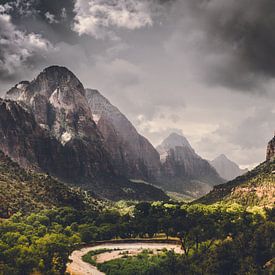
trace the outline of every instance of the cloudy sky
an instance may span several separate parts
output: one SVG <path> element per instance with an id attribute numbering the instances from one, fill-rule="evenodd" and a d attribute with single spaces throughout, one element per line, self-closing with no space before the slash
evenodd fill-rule
<path id="1" fill-rule="evenodd" d="M 66 66 L 76 74 L 86 87 L 97 88 L 130 119 L 140 132 L 156 145 L 171 132 L 180 132 L 185 135 L 198 153 L 205 158 L 211 159 L 222 153 L 243 166 L 252 166 L 264 160 L 267 141 L 271 138 L 275 129 L 275 31 L 275 0 L 87 0 L 11 0 L 0 2 L 0 89 L 2 93 L 17 82 L 24 79 L 32 79 L 45 67 L 53 64 Z"/>

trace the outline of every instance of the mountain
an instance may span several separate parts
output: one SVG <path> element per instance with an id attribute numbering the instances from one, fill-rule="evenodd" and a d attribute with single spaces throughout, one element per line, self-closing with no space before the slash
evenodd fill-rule
<path id="1" fill-rule="evenodd" d="M 274 137 L 270 143 L 269 141 L 267 152 L 267 160 L 258 166 L 254 169 L 243 175 L 238 177 L 235 179 L 224 184 L 216 186 L 214 188 L 210 193 L 195 202 L 209 204 L 215 203 L 220 201 L 233 203 L 233 202 L 241 204 L 247 206 L 259 206 L 274 207 L 275 201 L 275 162 L 273 157 L 271 157 L 272 145 L 274 141 Z"/>
<path id="2" fill-rule="evenodd" d="M 239 176 L 244 174 L 244 173 L 248 172 L 248 169 L 240 169 L 240 168 L 237 164 L 230 160 L 223 154 L 222 154 L 210 162 L 210 163 L 213 167 L 214 167 L 221 177 L 228 181 L 233 179 Z"/>
<path id="3" fill-rule="evenodd" d="M 0 107 L 0 149 L 23 167 L 46 172 L 67 183 L 76 185 L 92 191 L 101 197 L 111 199 L 140 199 L 151 200 L 168 198 L 161 190 L 143 183 L 138 184 L 131 182 L 125 177 L 117 172 L 112 163 L 112 159 L 105 147 L 105 142 L 93 119 L 92 112 L 85 95 L 84 87 L 74 74 L 64 67 L 52 66 L 42 71 L 32 82 L 25 81 L 21 82 L 7 92 L 6 98 L 13 100 L 1 100 Z"/>
<path id="4" fill-rule="evenodd" d="M 65 159 L 60 159 L 54 163 L 58 166 L 51 168 L 48 161 L 42 169 L 44 170 L 48 168 L 49 172 L 53 172 L 57 176 L 67 181 L 71 180 L 76 181 L 85 182 L 85 179 L 93 179 L 101 177 L 103 170 L 106 175 L 114 176 L 108 155 L 105 150 L 103 145 L 101 136 L 92 118 L 92 114 L 85 97 L 85 91 L 83 86 L 73 73 L 63 67 L 53 66 L 46 69 L 42 72 L 31 82 L 24 81 L 20 83 L 7 92 L 6 98 L 15 100 L 28 111 L 33 114 L 37 127 L 44 129 L 49 136 L 57 141 L 67 149 L 69 155 L 63 158 L 71 158 L 70 162 L 66 162 Z M 55 148 L 51 154 L 57 155 L 58 151 Z M 15 123 L 19 120 L 17 116 Z M 20 159 L 16 159 L 20 164 Z M 84 163 L 89 164 L 84 167 Z"/>
<path id="5" fill-rule="evenodd" d="M 176 133 L 171 133 L 167 138 L 163 140 L 161 144 L 158 147 L 157 145 L 157 149 L 160 155 L 161 160 L 164 161 L 165 161 L 168 155 L 168 153 L 171 149 L 175 149 L 177 147 L 187 148 L 185 149 L 193 153 L 195 153 L 193 149 L 187 139 L 183 136 Z"/>
<path id="6" fill-rule="evenodd" d="M 160 153 L 162 164 L 162 185 L 164 189 L 174 192 L 185 193 L 195 198 L 204 195 L 210 191 L 214 186 L 223 182 L 223 180 L 209 163 L 198 155 L 196 153 L 184 136 L 172 132 L 157 148 L 158 152 Z"/>
<path id="7" fill-rule="evenodd" d="M 154 181 L 159 177 L 160 169 L 160 158 L 158 153 L 156 150 L 146 138 L 140 135 L 128 119 L 120 112 L 118 108 L 114 106 L 102 95 L 96 90 L 86 89 L 86 96 L 94 118 L 98 128 L 104 138 L 105 145 L 112 158 L 115 168 L 121 173 L 132 179 L 140 179 L 150 181 Z"/>

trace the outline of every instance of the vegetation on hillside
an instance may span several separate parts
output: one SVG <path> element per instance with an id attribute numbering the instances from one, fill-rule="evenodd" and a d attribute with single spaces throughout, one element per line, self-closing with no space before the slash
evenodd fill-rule
<path id="1" fill-rule="evenodd" d="M 86 207 L 92 207 L 101 208 L 103 203 L 95 199 L 90 195 L 87 192 L 85 193 L 79 189 L 71 188 L 48 175 L 36 173 L 31 171 L 27 171 L 23 169 L 0 151 L 0 218 L 6 218 L 19 211 L 25 214 L 54 207 L 69 206 L 73 207 L 77 209 L 82 209 Z"/>
<path id="2" fill-rule="evenodd" d="M 271 162 L 265 162 L 261 164 L 251 171 L 227 183 L 221 185 L 215 186 L 213 190 L 209 194 L 198 200 L 194 203 L 199 203 L 212 204 L 220 201 L 234 203 L 238 203 L 247 206 L 273 207 L 275 203 L 275 161 Z"/>
<path id="3" fill-rule="evenodd" d="M 0 275 L 15 275 L 38 274 L 53 275 L 64 274 L 70 253 L 81 245 L 103 240 L 153 237 L 158 236 L 178 238 L 185 254 L 179 256 L 172 252 L 164 252 L 158 255 L 147 253 L 132 258 L 124 257 L 98 266 L 108 274 L 161 274 L 185 275 L 194 274 L 218 275 L 231 274 L 270 274 L 274 273 L 275 243 L 275 211 L 271 202 L 274 201 L 274 175 L 275 163 L 265 163 L 243 176 L 225 185 L 218 186 L 211 194 L 200 201 L 210 203 L 223 200 L 222 202 L 210 205 L 196 204 L 186 204 L 182 202 L 172 202 L 134 203 L 123 201 L 113 204 L 99 201 L 80 190 L 73 189 L 47 175 L 24 170 L 0 152 L 0 219 Z M 257 204 L 262 207 L 252 207 Z"/>

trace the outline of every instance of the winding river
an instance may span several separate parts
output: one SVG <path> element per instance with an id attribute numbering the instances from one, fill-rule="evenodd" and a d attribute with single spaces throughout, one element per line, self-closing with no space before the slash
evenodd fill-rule
<path id="1" fill-rule="evenodd" d="M 97 262 L 102 263 L 114 259 L 122 257 L 122 252 L 127 251 L 129 255 L 133 256 L 139 254 L 145 249 L 149 249 L 156 253 L 160 250 L 165 248 L 168 250 L 173 250 L 177 253 L 183 253 L 179 244 L 169 242 L 151 242 L 141 241 L 139 242 L 117 242 L 119 243 L 112 242 L 108 242 L 96 245 L 88 246 L 78 250 L 73 251 L 70 257 L 71 262 L 67 264 L 67 272 L 71 275 L 104 275 L 104 273 L 100 272 L 96 267 L 86 262 L 82 261 L 82 256 L 92 250 L 105 249 L 114 249 L 114 251 L 109 252 L 105 252 L 97 255 Z"/>

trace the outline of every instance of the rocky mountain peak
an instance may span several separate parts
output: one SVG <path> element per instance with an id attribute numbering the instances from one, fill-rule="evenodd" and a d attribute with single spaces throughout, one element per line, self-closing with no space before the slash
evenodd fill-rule
<path id="1" fill-rule="evenodd" d="M 225 154 L 221 154 L 214 159 L 215 160 L 221 161 L 225 161 L 229 160 Z"/>
<path id="2" fill-rule="evenodd" d="M 175 133 L 171 133 L 161 144 L 161 146 L 165 147 L 167 149 L 174 149 L 176 147 L 187 147 L 191 148 L 191 146 L 187 139 L 182 135 Z"/>
<path id="3" fill-rule="evenodd" d="M 275 134 L 274 132 L 274 136 L 273 138 L 268 144 L 267 148 L 266 159 L 267 161 L 271 161 L 275 159 Z"/>
<path id="4" fill-rule="evenodd" d="M 70 70 L 65 67 L 57 66 L 50 66 L 42 71 L 37 77 L 31 84 L 38 90 L 43 91 L 47 93 L 50 93 L 55 90 L 58 89 L 66 91 L 68 87 L 72 90 L 76 90 L 82 94 L 84 96 L 85 96 L 85 92 L 84 88 L 82 84 L 79 80 Z"/>
<path id="5" fill-rule="evenodd" d="M 160 155 L 161 161 L 165 161 L 168 155 L 171 150 L 174 150 L 179 147 L 182 148 L 183 148 L 192 154 L 195 154 L 195 152 L 186 138 L 182 135 L 175 133 L 171 133 L 168 137 L 164 139 L 162 143 L 156 148 Z"/>
<path id="6" fill-rule="evenodd" d="M 79 80 L 70 70 L 65 67 L 57 66 L 50 66 L 42 71 L 34 80 L 30 82 L 25 80 L 18 83 L 6 93 L 6 98 L 9 99 L 23 101 L 27 102 L 31 101 L 34 96 L 38 94 L 47 98 L 51 97 L 52 94 L 57 90 L 72 97 L 75 92 L 79 93 L 83 96 L 85 96 L 85 92 L 84 88 L 82 84 Z"/>
<path id="7" fill-rule="evenodd" d="M 162 170 L 164 178 L 164 189 L 171 190 L 174 192 L 186 192 L 192 196 L 197 197 L 207 193 L 211 190 L 213 185 L 222 183 L 222 180 L 214 168 L 205 160 L 198 155 L 191 146 L 187 139 L 183 136 L 176 133 L 171 133 L 157 148 L 158 152 L 159 152 L 162 164 Z"/>
<path id="8" fill-rule="evenodd" d="M 30 83 L 26 81 L 21 82 L 7 92 L 6 98 L 15 100 L 30 108 L 33 113 L 38 124 L 45 129 L 50 130 L 53 135 L 64 144 L 76 137 L 84 138 L 85 137 L 92 138 L 96 132 L 94 122 L 92 118 L 92 114 L 85 95 L 85 89 L 80 81 L 71 71 L 64 67 L 58 66 L 52 66 L 45 69 L 32 81 Z"/>

